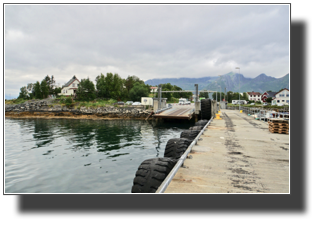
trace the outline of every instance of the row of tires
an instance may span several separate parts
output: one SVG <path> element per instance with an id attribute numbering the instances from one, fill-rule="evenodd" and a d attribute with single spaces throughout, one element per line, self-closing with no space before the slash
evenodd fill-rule
<path id="1" fill-rule="evenodd" d="M 195 125 L 186 130 L 181 133 L 180 138 L 174 138 L 169 140 L 166 145 L 164 154 L 164 158 L 154 158 L 148 159 L 142 162 L 139 167 L 137 171 L 134 179 L 132 188 L 131 193 L 155 193 L 161 184 L 173 168 L 179 159 L 184 153 L 192 142 L 208 122 L 211 117 L 211 99 L 206 99 L 201 101 L 201 120 L 195 123 Z"/>
<path id="2" fill-rule="evenodd" d="M 165 148 L 164 157 L 162 158 L 154 158 L 148 159 L 142 162 L 139 167 L 137 171 L 134 179 L 132 188 L 131 193 L 155 193 L 158 188 L 173 168 L 179 159 L 184 153 L 192 142 L 208 122 L 208 120 L 200 120 L 192 127 L 188 130 L 183 131 L 180 136 L 180 138 L 175 138 L 168 140 Z"/>

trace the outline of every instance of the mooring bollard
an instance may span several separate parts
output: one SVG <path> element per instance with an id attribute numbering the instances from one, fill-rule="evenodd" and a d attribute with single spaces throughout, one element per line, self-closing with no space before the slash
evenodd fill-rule
<path id="1" fill-rule="evenodd" d="M 216 114 L 216 118 L 214 119 L 221 120 L 223 119 L 221 117 L 220 119 L 220 114 Z"/>

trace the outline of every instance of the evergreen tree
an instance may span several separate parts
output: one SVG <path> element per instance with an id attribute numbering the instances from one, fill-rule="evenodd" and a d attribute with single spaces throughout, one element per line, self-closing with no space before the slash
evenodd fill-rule
<path id="1" fill-rule="evenodd" d="M 48 88 L 48 94 L 52 95 L 56 93 L 54 93 L 55 80 L 53 74 L 50 78 L 48 75 L 42 80 L 45 80 L 46 83 Z"/>
<path id="2" fill-rule="evenodd" d="M 200 98 L 204 98 L 203 97 L 207 99 L 209 98 L 209 96 L 208 92 L 200 92 L 199 95 Z"/>
<path id="3" fill-rule="evenodd" d="M 114 74 L 112 80 L 112 84 L 110 88 L 111 99 L 112 98 L 116 100 L 120 100 L 122 95 L 123 85 L 122 79 L 121 78 L 118 74 Z"/>
<path id="4" fill-rule="evenodd" d="M 96 98 L 95 90 L 95 86 L 93 82 L 89 80 L 89 78 L 85 79 L 81 79 L 79 86 L 76 93 L 77 95 L 78 100 L 85 101 L 90 101 Z"/>
<path id="5" fill-rule="evenodd" d="M 267 103 L 271 103 L 273 98 L 274 97 L 268 97 L 266 100 Z"/>
<path id="6" fill-rule="evenodd" d="M 220 102 L 220 92 L 214 92 L 212 96 L 214 100 L 218 100 L 216 101 Z M 225 96 L 224 92 L 221 92 L 221 100 L 222 102 L 224 98 L 225 100 Z"/>
<path id="7" fill-rule="evenodd" d="M 228 103 L 232 103 L 233 97 L 233 92 L 232 91 L 228 91 L 227 94 L 227 101 Z"/>
<path id="8" fill-rule="evenodd" d="M 35 92 L 35 98 L 37 99 L 41 99 L 42 97 L 41 87 L 39 82 L 38 80 L 35 84 L 34 88 Z"/>
<path id="9" fill-rule="evenodd" d="M 61 93 L 62 88 L 58 87 L 53 90 L 53 94 L 57 96 L 60 92 Z"/>
<path id="10" fill-rule="evenodd" d="M 242 97 L 244 98 L 242 99 L 248 101 L 249 99 L 248 94 L 245 92 L 244 92 Z"/>
<path id="11" fill-rule="evenodd" d="M 46 80 L 43 80 L 40 85 L 41 92 L 42 94 L 42 98 L 47 98 L 49 94 L 49 88 L 47 83 Z"/>
<path id="12" fill-rule="evenodd" d="M 20 93 L 18 97 L 18 100 L 20 98 L 24 99 L 28 99 L 28 92 L 26 86 L 20 88 Z"/>
<path id="13" fill-rule="evenodd" d="M 132 88 L 133 88 L 135 81 L 134 76 L 128 76 L 125 81 L 125 86 L 128 93 L 129 93 Z"/>
<path id="14" fill-rule="evenodd" d="M 55 92 L 55 80 L 53 75 L 52 75 L 50 81 L 49 92 L 52 96 L 53 95 L 55 94 L 54 90 Z"/>
<path id="15" fill-rule="evenodd" d="M 141 97 L 147 97 L 149 94 L 148 90 L 145 85 L 137 82 L 137 84 L 136 82 L 131 90 L 130 89 L 129 96 L 130 100 L 134 101 L 138 101 L 141 102 Z"/>

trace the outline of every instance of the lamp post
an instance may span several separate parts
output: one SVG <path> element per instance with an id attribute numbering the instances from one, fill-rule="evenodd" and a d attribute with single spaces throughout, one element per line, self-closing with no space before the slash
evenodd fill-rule
<path id="1" fill-rule="evenodd" d="M 220 108 L 220 112 L 221 110 L 221 86 L 219 84 L 220 90 L 220 101 L 219 99 L 220 103 L 219 101 Z M 223 75 L 219 75 L 221 81 L 222 76 Z"/>
<path id="2" fill-rule="evenodd" d="M 219 84 L 218 87 L 220 88 L 219 91 L 220 89 L 220 93 L 219 106 L 219 111 L 221 111 L 221 87 Z"/>
<path id="3" fill-rule="evenodd" d="M 239 77 L 239 112 L 240 110 L 240 75 Z M 239 69 L 239 76 L 240 74 L 240 68 L 238 67 L 235 68 L 238 69 Z"/>

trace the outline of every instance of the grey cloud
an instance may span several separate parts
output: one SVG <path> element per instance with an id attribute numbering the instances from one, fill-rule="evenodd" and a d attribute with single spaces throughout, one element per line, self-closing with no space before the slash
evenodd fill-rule
<path id="1" fill-rule="evenodd" d="M 33 78 L 32 82 L 43 79 L 46 74 L 54 75 L 61 84 L 76 74 L 81 78 L 89 77 L 93 80 L 98 74 L 109 72 L 118 73 L 123 77 L 130 75 L 136 75 L 142 79 L 149 79 L 163 77 L 190 77 L 213 76 L 218 73 L 226 73 L 235 66 L 243 66 L 244 75 L 253 77 L 263 73 L 275 77 L 289 72 L 289 7 L 285 5 L 70 5 L 5 5 L 5 55 L 6 83 L 16 84 L 18 93 L 20 87 L 26 84 L 26 79 Z"/>

